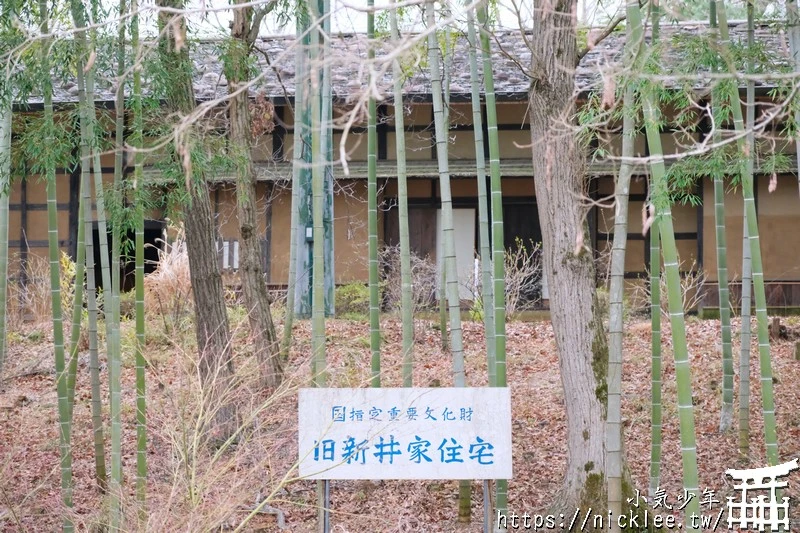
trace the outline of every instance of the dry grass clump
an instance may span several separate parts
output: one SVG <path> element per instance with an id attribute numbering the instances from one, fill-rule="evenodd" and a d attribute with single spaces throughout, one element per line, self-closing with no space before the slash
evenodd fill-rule
<path id="1" fill-rule="evenodd" d="M 156 270 L 146 276 L 144 281 L 145 293 L 145 305 L 147 313 L 156 313 L 162 317 L 165 333 L 169 333 L 185 317 L 190 313 L 192 304 L 191 281 L 187 247 L 183 228 L 179 226 L 176 230 L 176 237 L 170 242 L 159 239 L 161 245 L 159 249 L 159 257 Z"/>
<path id="2" fill-rule="evenodd" d="M 694 259 L 690 264 L 682 261 L 679 266 L 681 273 L 681 286 L 682 308 L 685 312 L 696 310 L 703 300 L 705 295 L 705 286 L 707 279 L 707 274 Z M 636 286 L 631 301 L 634 312 L 645 314 L 649 313 L 650 307 L 650 282 Z M 669 307 L 666 272 L 662 272 L 660 278 L 660 295 L 661 311 L 665 316 L 669 316 Z M 647 274 L 648 281 L 650 275 L 648 269 Z M 689 264 L 685 269 L 684 264 Z"/>
<path id="3" fill-rule="evenodd" d="M 7 313 L 8 326 L 10 330 L 19 331 L 24 323 L 32 324 L 37 326 L 52 321 L 52 310 L 50 276 L 50 263 L 47 257 L 29 254 L 25 261 L 25 276 L 12 276 L 8 278 Z M 60 280 L 62 303 L 62 311 L 65 322 L 65 327 L 69 327 L 69 321 L 73 304 L 75 281 L 75 264 L 69 256 L 62 251 L 60 258 Z M 21 262 L 21 257 L 16 260 Z"/>

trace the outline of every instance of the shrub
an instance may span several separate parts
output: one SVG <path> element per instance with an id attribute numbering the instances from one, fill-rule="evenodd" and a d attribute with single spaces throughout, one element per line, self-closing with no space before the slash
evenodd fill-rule
<path id="1" fill-rule="evenodd" d="M 135 318 L 136 311 L 135 306 L 136 303 L 135 298 L 135 290 L 130 291 L 121 293 L 120 296 L 120 317 L 126 319 L 131 319 Z"/>
<path id="2" fill-rule="evenodd" d="M 681 273 L 681 287 L 682 307 L 684 312 L 695 310 L 703 300 L 705 295 L 705 283 L 708 275 L 699 267 L 696 261 L 692 261 L 687 271 L 683 268 L 684 262 L 679 265 Z M 650 314 L 650 295 L 649 270 L 647 276 L 647 283 L 637 286 L 632 297 L 632 306 L 635 313 Z M 669 316 L 669 306 L 666 277 L 666 273 L 662 271 L 660 279 L 660 297 L 661 311 L 665 316 Z"/>
<path id="3" fill-rule="evenodd" d="M 530 242 L 527 246 L 521 239 L 517 238 L 515 248 L 506 250 L 504 257 L 506 318 L 511 321 L 522 312 L 535 308 L 541 300 L 541 289 L 542 267 L 540 256 L 540 243 Z M 470 317 L 475 320 L 482 320 L 484 309 L 481 293 L 482 289 L 482 274 L 476 258 L 476 267 L 473 274 L 465 284 L 472 294 L 473 305 L 470 310 Z"/>
<path id="4" fill-rule="evenodd" d="M 412 285 L 412 297 L 413 313 L 430 309 L 437 305 L 437 288 L 438 276 L 436 263 L 428 257 L 422 258 L 412 252 L 410 254 Z M 399 244 L 395 246 L 384 246 L 379 254 L 379 258 L 382 275 L 382 300 L 386 311 L 400 311 L 402 303 L 402 287 L 401 278 L 400 251 Z"/>
<path id="5" fill-rule="evenodd" d="M 365 315 L 369 313 L 369 306 L 370 302 L 368 286 L 361 283 L 350 283 L 336 288 L 335 293 L 335 303 L 336 313 L 341 316 L 346 315 Z"/>
<path id="6" fill-rule="evenodd" d="M 515 249 L 506 251 L 505 258 L 505 284 L 506 314 L 509 320 L 517 316 L 520 312 L 532 309 L 541 301 L 541 284 L 542 266 L 539 253 L 542 244 L 530 242 L 527 246 L 521 239 L 517 238 Z"/>
<path id="7" fill-rule="evenodd" d="M 411 305 L 412 318 L 420 312 L 438 308 L 437 289 L 439 278 L 436 262 L 428 256 L 422 257 L 410 251 L 411 283 Z M 394 246 L 384 246 L 379 253 L 380 268 L 381 274 L 382 306 L 385 311 L 398 313 L 402 311 L 402 295 L 401 257 L 399 244 Z M 414 321 L 415 338 L 418 324 Z"/>

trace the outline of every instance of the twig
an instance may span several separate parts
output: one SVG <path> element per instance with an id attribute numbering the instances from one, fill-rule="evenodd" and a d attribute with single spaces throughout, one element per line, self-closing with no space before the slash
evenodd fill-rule
<path id="1" fill-rule="evenodd" d="M 246 512 L 255 512 L 259 514 L 266 514 L 275 515 L 277 520 L 277 526 L 279 530 L 286 530 L 285 517 L 285 513 L 281 510 L 275 507 L 259 502 L 256 506 L 248 508 L 242 508 L 241 511 Z"/>
<path id="2" fill-rule="evenodd" d="M 625 20 L 626 16 L 624 12 L 622 12 L 614 18 L 598 36 L 590 41 L 585 47 L 578 52 L 576 62 L 576 66 L 584 56 L 603 40 L 609 36 L 623 20 Z"/>

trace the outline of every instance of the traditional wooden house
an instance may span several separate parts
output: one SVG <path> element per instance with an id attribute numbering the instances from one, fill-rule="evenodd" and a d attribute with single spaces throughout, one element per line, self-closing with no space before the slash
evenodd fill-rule
<path id="1" fill-rule="evenodd" d="M 258 40 L 256 57 L 262 74 L 251 94 L 265 94 L 274 106 L 275 129 L 256 140 L 253 150 L 258 172 L 265 271 L 270 285 L 279 287 L 287 284 L 293 142 L 294 36 Z M 531 59 L 523 33 L 507 32 L 496 34 L 494 68 L 497 91 L 506 247 L 514 245 L 516 239 L 541 241 L 532 171 L 527 101 L 529 81 L 525 70 Z M 774 175 L 756 161 L 756 194 L 768 303 L 772 307 L 800 307 L 800 214 L 797 178 L 793 172 Z M 404 85 L 409 190 L 411 245 L 418 255 L 437 257 L 437 215 L 440 203 L 430 87 L 426 72 L 414 67 Z M 458 39 L 450 62 L 450 170 L 454 202 L 459 273 L 471 274 L 478 239 L 477 220 L 477 189 L 467 47 L 466 39 Z M 349 174 L 335 161 L 334 244 L 336 284 L 367 281 L 366 119 L 362 116 L 353 123 L 346 140 Z M 710 182 L 700 179 L 695 187 L 700 204 L 675 205 L 672 211 L 682 268 L 702 269 L 708 274 L 706 305 L 716 307 L 716 270 L 713 198 Z M 591 147 L 603 149 L 604 158 L 590 158 L 587 195 L 597 203 L 587 211 L 593 247 L 600 256 L 612 236 L 613 210 L 606 207 L 618 168 L 621 128 L 612 125 L 602 131 Z M 46 254 L 45 187 L 35 176 L 26 176 L 11 189 L 11 247 L 22 261 L 15 266 L 24 280 L 26 256 Z M 392 103 L 387 99 L 378 103 L 378 174 L 381 206 L 379 228 L 385 244 L 398 242 L 395 135 Z M 366 81 L 357 64 L 368 54 L 365 36 L 347 35 L 333 38 L 333 91 L 337 117 L 347 113 L 361 95 Z M 647 166 L 639 164 L 632 181 L 626 274 L 632 283 L 645 277 L 648 268 L 647 237 L 642 232 L 642 211 L 647 198 Z M 238 264 L 234 176 L 212 176 L 212 204 L 218 218 L 221 267 L 234 271 Z M 602 87 L 604 78 L 620 61 L 624 35 L 616 32 L 586 52 L 577 68 L 576 89 L 580 102 Z M 198 43 L 192 51 L 196 69 L 195 86 L 198 100 L 209 101 L 224 97 L 228 87 L 212 42 Z M 59 174 L 60 239 L 66 250 L 74 246 L 77 224 L 78 169 Z M 726 220 L 730 278 L 740 280 L 742 206 L 740 191 L 728 186 Z M 710 120 L 698 112 L 695 130 L 666 126 L 662 133 L 665 153 L 678 153 L 711 135 Z M 765 150 L 785 152 L 796 170 L 795 142 L 781 137 L 781 121 L 788 117 L 781 115 L 765 124 L 759 138 Z M 758 27 L 757 38 L 768 56 L 785 64 L 788 58 L 785 37 L 770 26 Z M 756 114 L 763 120 L 775 107 L 768 84 L 758 84 Z M 665 26 L 663 40 L 677 39 L 706 31 L 702 25 Z M 75 85 L 68 81 L 57 87 L 57 99 L 62 102 L 76 101 Z M 154 213 L 145 238 L 154 242 L 164 227 L 164 219 Z M 100 104 L 113 109 L 113 93 L 98 83 Z M 643 133 L 636 138 L 637 156 L 649 155 Z M 733 39 L 744 40 L 744 25 L 732 23 Z M 387 97 L 392 93 L 389 74 L 378 82 Z M 103 156 L 104 175 L 110 180 L 113 158 Z M 708 96 L 700 88 L 696 95 L 699 108 L 708 104 Z M 341 123 L 334 132 L 334 147 L 342 140 Z M 678 52 L 668 51 L 665 61 L 679 62 Z M 677 110 L 665 110 L 672 117 Z"/>

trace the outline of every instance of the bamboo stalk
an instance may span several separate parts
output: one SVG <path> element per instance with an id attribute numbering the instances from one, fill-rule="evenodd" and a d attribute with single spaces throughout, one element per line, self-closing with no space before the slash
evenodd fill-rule
<path id="1" fill-rule="evenodd" d="M 745 215 L 748 225 L 748 232 L 752 262 L 752 272 L 755 297 L 758 332 L 759 355 L 762 392 L 762 411 L 764 419 L 765 442 L 768 465 L 776 465 L 779 459 L 771 362 L 762 257 L 760 248 L 759 233 L 754 194 L 753 176 L 744 168 L 740 171 L 745 205 Z M 740 134 L 737 144 L 740 154 L 750 154 L 753 148 L 745 137 L 740 136 L 744 133 L 744 124 L 738 92 L 738 87 L 732 87 L 729 96 L 734 122 L 735 131 Z M 724 57 L 727 57 L 730 39 L 724 0 L 717 0 L 717 15 L 719 19 L 719 45 Z"/>
<path id="2" fill-rule="evenodd" d="M 661 314 L 661 271 L 660 214 L 652 197 L 654 189 L 651 176 L 650 186 L 653 223 L 650 229 L 650 252 L 651 330 L 651 432 L 651 454 L 649 494 L 653 499 L 657 491 L 660 480 L 662 449 L 662 391 Z M 652 42 L 658 42 L 660 28 L 660 9 L 658 1 L 651 4 Z"/>
<path id="3" fill-rule="evenodd" d="M 107 480 L 100 387 L 97 326 L 97 308 L 95 286 L 94 257 L 94 248 L 92 236 L 92 205 L 90 177 L 92 131 L 91 124 L 93 119 L 87 98 L 86 81 L 84 77 L 84 58 L 79 54 L 77 60 L 77 78 L 80 113 L 81 159 L 81 173 L 83 204 L 85 248 L 85 265 L 87 281 L 87 304 L 89 319 L 88 331 L 89 341 L 92 422 L 95 458 L 95 478 L 101 491 L 105 491 L 107 487 Z M 85 22 L 86 18 L 83 3 L 79 0 L 71 0 L 71 7 L 73 20 L 77 28 L 82 29 L 76 33 L 79 50 L 84 54 L 86 49 Z"/>
<path id="4" fill-rule="evenodd" d="M 608 510 L 616 516 L 623 514 L 623 492 L 622 481 L 624 460 L 622 450 L 622 414 L 621 410 L 624 325 L 623 321 L 624 279 L 628 226 L 628 204 L 633 166 L 630 162 L 634 154 L 635 119 L 633 110 L 635 95 L 634 86 L 629 82 L 625 88 L 623 100 L 623 118 L 622 161 L 616 182 L 614 197 L 615 201 L 614 236 L 612 244 L 609 295 L 609 354 L 607 383 L 608 393 L 606 428 L 606 473 L 608 480 Z M 642 34 L 629 29 L 628 34 L 629 42 L 635 44 L 641 42 Z M 611 531 L 619 531 L 621 526 L 616 522 L 611 520 Z M 636 56 L 634 50 L 629 50 L 628 57 Z"/>
<path id="5" fill-rule="evenodd" d="M 507 387 L 506 343 L 505 324 L 506 319 L 505 296 L 505 255 L 503 217 L 502 184 L 500 168 L 500 155 L 496 108 L 496 100 L 492 62 L 492 55 L 488 12 L 486 3 L 481 3 L 477 15 L 481 30 L 480 35 L 483 66 L 487 120 L 487 130 L 489 141 L 489 164 L 491 180 L 491 206 L 493 283 L 495 334 L 495 385 L 499 387 Z M 506 480 L 498 480 L 496 484 L 496 508 L 498 512 L 505 513 L 507 509 L 508 487 Z"/>
<path id="6" fill-rule="evenodd" d="M 109 339 L 109 374 L 111 438 L 110 515 L 110 531 L 119 531 L 122 524 L 122 515 L 121 502 L 123 481 L 122 476 L 122 427 L 121 412 L 122 408 L 120 314 L 120 227 L 123 221 L 119 220 L 112 224 L 111 276 L 110 296 L 110 320 L 107 314 L 106 319 L 111 335 Z M 114 179 L 114 191 L 122 191 L 124 133 L 124 92 L 121 87 L 116 96 Z M 117 56 L 117 78 L 123 79 L 125 72 L 125 24 L 120 23 L 118 29 Z M 120 20 L 124 19 L 126 8 L 126 0 L 120 0 L 119 5 Z M 96 163 L 100 156 L 96 155 Z"/>
<path id="7" fill-rule="evenodd" d="M 475 30 L 474 12 L 470 9 L 467 13 L 467 26 L 468 30 L 471 89 L 471 97 L 475 143 L 476 168 L 478 191 L 479 231 L 481 278 L 481 295 L 487 357 L 487 369 L 489 386 L 494 386 L 496 380 L 495 371 L 495 342 L 494 307 L 492 287 L 492 270 L 489 231 L 489 214 L 487 193 L 486 168 L 484 149 L 483 126 L 482 112 L 480 98 L 480 75 L 478 69 L 476 49 L 480 47 Z"/>
<path id="8" fill-rule="evenodd" d="M 402 94 L 403 74 L 399 59 L 395 58 L 393 62 L 393 88 L 398 190 L 398 211 L 400 251 L 401 293 L 403 387 L 413 387 L 413 365 L 414 327 L 412 281 L 411 271 L 407 181 L 406 164 L 406 153 L 403 98 Z M 397 8 L 390 10 L 390 23 L 392 39 L 399 42 L 400 38 L 397 22 Z"/>
<path id="9" fill-rule="evenodd" d="M 303 45 L 305 41 L 304 35 L 306 30 L 305 18 L 298 4 L 298 13 L 296 19 L 296 32 L 298 40 L 298 44 L 295 55 L 296 82 L 294 106 L 293 110 L 294 118 L 293 154 L 293 169 L 291 185 L 290 246 L 289 251 L 289 269 L 287 283 L 287 292 L 281 350 L 281 360 L 288 361 L 292 330 L 295 313 L 295 295 L 298 245 L 297 240 L 299 236 L 300 184 L 303 161 L 303 135 L 302 130 L 303 124 L 300 118 L 300 114 L 305 105 L 305 79 L 307 75 L 306 68 L 306 51 Z"/>
<path id="10" fill-rule="evenodd" d="M 0 94 L 0 177 L 2 189 L 0 191 L 0 377 L 1 379 L 7 355 L 7 314 L 8 292 L 8 268 L 9 258 L 8 247 L 9 225 L 9 201 L 11 178 L 11 140 L 12 118 L 12 105 L 11 98 Z"/>
<path id="11" fill-rule="evenodd" d="M 48 219 L 48 246 L 50 269 L 50 280 L 56 383 L 58 401 L 60 466 L 62 500 L 69 514 L 73 505 L 71 432 L 72 431 L 70 402 L 68 392 L 68 372 L 66 366 L 64 341 L 60 270 L 60 251 L 58 241 L 58 219 L 55 162 L 49 156 L 46 160 L 46 179 Z M 53 92 L 50 75 L 49 48 L 50 39 L 46 38 L 42 46 L 42 76 L 45 126 L 49 139 L 44 140 L 48 146 L 53 146 L 52 133 L 54 129 Z M 11 106 L 9 105 L 0 122 L 0 142 L 7 147 L 10 155 L 11 127 Z M 40 28 L 44 36 L 49 34 L 49 14 L 46 0 L 39 0 Z M 69 515 L 65 514 L 61 530 L 68 533 L 74 531 L 74 525 Z M 5 180 L 10 178 L 10 166 L 1 171 Z M 7 222 L 6 227 L 0 230 L 5 237 L 4 241 L 7 252 Z M 7 210 L 8 195 L 4 193 L 2 201 Z"/>
<path id="12" fill-rule="evenodd" d="M 324 240 L 324 173 L 325 159 L 322 146 L 321 99 L 325 89 L 321 85 L 320 75 L 316 73 L 321 61 L 327 60 L 321 52 L 319 25 L 326 12 L 321 12 L 320 5 L 326 5 L 322 2 L 311 2 L 314 7 L 310 49 L 311 83 L 311 121 L 312 197 L 313 238 L 312 295 L 312 329 L 313 387 L 326 387 L 327 381 L 325 350 L 325 272 L 324 255 L 325 251 Z M 316 485 L 318 516 L 318 531 L 324 533 L 327 519 L 327 511 L 325 507 L 325 492 L 324 481 L 318 481 Z"/>
<path id="13" fill-rule="evenodd" d="M 660 253 L 659 215 L 655 213 L 653 222 L 649 231 L 650 289 L 651 303 L 650 307 L 651 317 L 651 450 L 649 496 L 654 498 L 660 483 L 661 460 L 662 454 L 662 366 L 661 339 L 661 251 Z"/>
<path id="14" fill-rule="evenodd" d="M 141 199 L 143 192 L 143 152 L 143 121 L 141 68 L 136 67 L 133 72 L 132 104 L 133 116 L 134 146 L 137 150 L 134 154 L 134 193 L 137 198 L 134 209 L 136 213 L 135 246 L 135 276 L 136 350 L 137 460 L 136 491 L 137 504 L 139 505 L 138 516 L 140 526 L 146 523 L 147 445 L 146 410 L 146 362 L 143 352 L 145 344 L 144 269 L 144 211 Z M 141 52 L 139 34 L 138 0 L 131 0 L 131 44 L 137 62 L 141 61 Z"/>
<path id="15" fill-rule="evenodd" d="M 750 362 L 751 342 L 752 268 L 747 219 L 743 218 L 743 243 L 741 305 L 741 322 L 739 376 L 739 452 L 742 457 L 749 457 L 750 443 L 750 421 L 749 417 L 750 403 Z M 754 147 L 755 99 L 755 88 L 753 80 L 747 80 L 747 108 L 746 115 L 749 146 Z M 754 45 L 754 11 L 752 2 L 748 2 L 747 9 L 748 32 L 747 37 L 748 48 L 752 49 Z M 753 174 L 754 157 L 752 153 L 747 158 L 747 172 L 749 176 Z M 748 72 L 754 72 L 754 63 L 751 55 L 748 64 Z"/>
<path id="16" fill-rule="evenodd" d="M 448 159 L 448 143 L 444 120 L 444 107 L 442 99 L 442 87 L 438 43 L 434 32 L 428 38 L 429 58 L 431 77 L 437 152 L 442 209 L 443 259 L 442 263 L 446 276 L 446 292 L 449 310 L 450 342 L 453 359 L 454 385 L 463 387 L 466 381 L 464 367 L 457 268 L 456 263 L 453 216 Z M 430 28 L 435 26 L 433 2 L 428 2 L 426 8 L 427 25 Z"/>
<path id="17" fill-rule="evenodd" d="M 685 508 L 686 519 L 685 527 L 690 530 L 698 530 L 690 520 L 691 514 L 699 515 L 699 480 L 697 464 L 696 438 L 691 387 L 691 374 L 682 299 L 679 267 L 671 212 L 663 153 L 658 122 L 658 112 L 656 96 L 653 87 L 647 86 L 642 89 L 642 101 L 646 134 L 651 156 L 651 174 L 653 183 L 652 200 L 660 216 L 659 225 L 667 284 L 676 378 L 678 390 L 678 411 L 680 423 L 681 449 L 683 468 L 683 489 L 693 495 Z M 641 31 L 642 23 L 640 8 L 637 1 L 628 1 L 626 10 L 628 22 L 632 27 L 633 32 Z"/>
<path id="18" fill-rule="evenodd" d="M 722 403 L 720 417 L 719 431 L 723 433 L 729 431 L 733 417 L 733 391 L 734 371 L 733 366 L 730 301 L 727 261 L 727 249 L 725 223 L 724 188 L 722 171 L 718 171 L 713 174 L 714 196 L 714 210 L 717 266 L 718 288 L 718 301 L 722 340 Z M 716 10 L 714 4 L 715 0 L 710 0 L 710 25 L 714 34 L 717 30 Z M 720 137 L 719 130 L 715 129 L 713 137 L 716 143 Z"/>
<path id="19" fill-rule="evenodd" d="M 112 309 L 113 305 L 110 252 L 108 244 L 108 228 L 105 204 L 105 195 L 103 187 L 103 174 L 100 153 L 97 143 L 95 125 L 97 121 L 94 106 L 95 64 L 91 64 L 90 68 L 85 69 L 86 101 L 91 107 L 86 113 L 88 136 L 92 143 L 91 148 L 93 163 L 96 221 L 98 232 L 98 242 L 100 254 L 101 275 L 103 295 L 103 317 L 106 333 L 106 343 L 107 357 L 110 362 L 113 357 Z M 76 27 L 86 27 L 85 10 L 73 11 L 79 18 L 74 16 Z M 90 32 L 90 43 L 92 51 L 96 52 L 97 29 L 93 28 Z M 98 6 L 99 0 L 91 0 L 94 21 L 99 19 Z M 82 48 L 88 51 L 84 31 L 75 35 L 81 43 Z M 93 239 L 93 234 L 90 229 L 88 238 Z M 82 0 L 72 0 L 78 2 Z"/>
<path id="20" fill-rule="evenodd" d="M 370 94 L 368 106 L 367 147 L 368 177 L 368 245 L 369 263 L 368 267 L 369 281 L 369 308 L 372 387 L 381 387 L 381 352 L 379 274 L 378 258 L 377 171 L 377 164 L 376 101 L 374 95 Z M 374 20 L 374 12 L 370 9 L 367 15 L 368 61 L 374 61 L 375 53 L 373 42 L 375 37 Z M 367 0 L 368 9 L 374 7 L 374 0 Z"/>
<path id="21" fill-rule="evenodd" d="M 134 155 L 134 193 L 137 199 L 134 206 L 136 215 L 135 222 L 135 283 L 136 343 L 135 354 L 136 376 L 136 420 L 137 450 L 136 473 L 136 499 L 138 507 L 137 515 L 140 528 L 146 524 L 147 518 L 146 500 L 147 488 L 147 443 L 146 390 L 146 361 L 143 353 L 145 344 L 144 269 L 144 228 L 143 187 L 143 152 L 143 120 L 141 68 L 135 67 L 133 73 L 133 96 L 132 100 L 133 116 L 134 145 L 137 150 Z M 139 34 L 138 0 L 131 0 L 131 45 L 137 62 L 141 61 Z"/>
<path id="22" fill-rule="evenodd" d="M 312 338 L 312 352 L 315 363 L 313 379 L 316 387 L 324 387 L 326 383 L 325 339 L 324 272 L 325 267 L 324 260 L 323 214 L 324 210 L 324 160 L 321 143 L 321 98 L 320 77 L 316 74 L 312 76 L 311 111 L 312 124 L 311 129 L 312 147 L 313 233 L 313 259 Z M 313 73 L 316 65 L 325 60 L 320 53 L 320 38 L 317 26 L 324 14 L 319 12 L 319 7 L 315 5 L 314 26 L 311 35 L 311 64 Z"/>
<path id="23" fill-rule="evenodd" d="M 432 90 L 433 108 L 441 201 L 441 223 L 443 246 L 443 257 L 441 263 L 443 270 L 446 274 L 446 286 L 441 289 L 446 290 L 449 312 L 450 334 L 450 344 L 453 363 L 454 386 L 459 387 L 466 387 L 466 379 L 460 311 L 460 300 L 455 245 L 455 238 L 449 170 L 448 151 L 448 123 L 445 117 L 445 106 L 442 100 L 443 91 L 442 78 L 439 61 L 439 46 L 435 31 L 428 35 L 428 53 Z M 459 487 L 459 521 L 468 522 L 470 518 L 470 482 L 460 482 Z M 434 5 L 431 0 L 426 6 L 426 23 L 429 29 L 436 27 Z"/>

